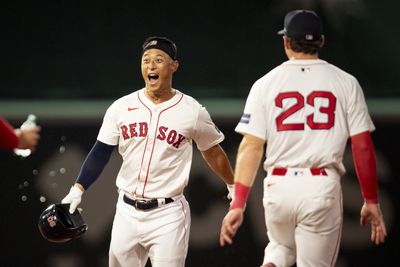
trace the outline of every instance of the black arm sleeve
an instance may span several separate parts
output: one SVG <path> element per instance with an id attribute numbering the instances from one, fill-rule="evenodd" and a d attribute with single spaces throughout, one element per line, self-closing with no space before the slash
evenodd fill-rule
<path id="1" fill-rule="evenodd" d="M 88 154 L 82 166 L 78 177 L 76 182 L 80 184 L 87 190 L 88 188 L 99 176 L 108 162 L 115 146 L 108 145 L 101 142 L 97 140 Z"/>

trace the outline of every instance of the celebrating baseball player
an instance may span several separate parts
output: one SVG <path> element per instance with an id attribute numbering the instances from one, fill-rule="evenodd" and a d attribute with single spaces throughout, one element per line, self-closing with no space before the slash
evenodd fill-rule
<path id="1" fill-rule="evenodd" d="M 7 150 L 11 150 L 16 148 L 21 149 L 29 149 L 33 151 L 35 150 L 37 145 L 40 138 L 40 132 L 41 128 L 40 126 L 36 126 L 32 128 L 26 129 L 14 129 L 6 119 L 0 116 L 0 148 Z"/>
<path id="2" fill-rule="evenodd" d="M 371 241 L 377 244 L 383 243 L 386 235 L 385 223 L 378 203 L 378 195 L 375 153 L 370 133 L 375 129 L 369 114 L 362 90 L 356 78 L 323 60 L 319 59 L 318 53 L 324 44 L 321 21 L 315 12 L 307 10 L 293 10 L 286 15 L 284 21 L 284 29 L 278 33 L 283 36 L 284 49 L 289 60 L 278 66 L 254 83 L 248 96 L 243 115 L 235 130 L 243 136 L 238 151 L 235 173 L 235 196 L 229 211 L 223 220 L 220 235 L 220 245 L 231 244 L 236 233 L 242 222 L 247 199 L 266 146 L 264 166 L 267 176 L 264 180 L 264 194 L 263 201 L 267 231 L 269 242 L 266 248 L 262 267 L 288 267 L 296 263 L 298 267 L 321 267 L 334 266 L 338 254 L 343 218 L 340 177 L 346 173 L 342 161 L 347 140 L 350 138 L 353 157 L 364 201 L 361 211 L 360 223 L 363 225 L 369 222 L 371 227 Z"/>
<path id="3" fill-rule="evenodd" d="M 74 211 L 81 201 L 81 196 L 97 178 L 108 161 L 115 145 L 124 160 L 116 179 L 119 195 L 112 229 L 109 253 L 109 266 L 145 266 L 149 257 L 153 267 L 183 267 L 187 253 L 191 219 L 188 203 L 182 193 L 188 182 L 191 166 L 193 141 L 210 167 L 228 186 L 228 198 L 233 192 L 233 171 L 225 153 L 219 144 L 224 138 L 223 133 L 216 127 L 207 111 L 196 100 L 172 87 L 173 75 L 179 67 L 176 44 L 164 37 L 151 37 L 145 40 L 142 48 L 141 69 L 145 87 L 115 101 L 107 110 L 95 144 L 84 162 L 76 182 L 61 203 L 70 203 L 70 213 Z"/>

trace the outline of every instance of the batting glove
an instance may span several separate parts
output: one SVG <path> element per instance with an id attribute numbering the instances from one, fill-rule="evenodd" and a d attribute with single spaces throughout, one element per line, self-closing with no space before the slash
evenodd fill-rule
<path id="1" fill-rule="evenodd" d="M 61 203 L 66 204 L 70 204 L 69 212 L 72 214 L 74 213 L 77 207 L 81 202 L 81 200 L 83 192 L 80 188 L 74 185 L 75 186 L 72 186 L 67 196 L 66 196 L 62 199 Z"/>
<path id="2" fill-rule="evenodd" d="M 227 197 L 229 200 L 233 200 L 234 196 L 234 191 L 235 185 L 233 184 L 227 184 L 228 193 Z"/>

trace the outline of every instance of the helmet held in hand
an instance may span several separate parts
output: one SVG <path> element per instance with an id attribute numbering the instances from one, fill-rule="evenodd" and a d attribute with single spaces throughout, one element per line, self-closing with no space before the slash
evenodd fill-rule
<path id="1" fill-rule="evenodd" d="M 88 228 L 87 224 L 83 219 L 78 209 L 77 208 L 73 214 L 69 213 L 69 204 L 56 203 L 49 206 L 43 211 L 39 218 L 38 226 L 40 232 L 45 239 L 51 242 L 58 243 L 63 243 L 76 238 L 80 236 L 85 233 Z"/>

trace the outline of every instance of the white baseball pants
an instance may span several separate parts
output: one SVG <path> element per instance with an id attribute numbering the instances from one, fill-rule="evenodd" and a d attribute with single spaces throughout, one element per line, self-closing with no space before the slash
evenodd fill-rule
<path id="1" fill-rule="evenodd" d="M 191 219 L 189 206 L 184 196 L 177 198 L 173 202 L 160 207 L 144 211 L 135 209 L 134 207 L 124 202 L 122 198 L 123 193 L 120 193 L 118 201 L 112 229 L 109 253 L 109 267 L 128 267 L 126 266 L 144 267 L 149 257 L 153 267 L 184 267 L 187 254 Z"/>
<path id="2" fill-rule="evenodd" d="M 265 212 L 265 219 L 269 241 L 265 251 L 263 264 L 273 263 L 278 267 L 290 267 L 296 262 L 297 267 L 333 267 L 336 261 L 340 244 L 343 214 L 342 209 L 342 195 L 340 178 L 336 172 L 328 169 L 324 169 L 324 174 L 315 174 L 307 168 L 289 168 L 282 174 L 275 175 L 270 171 L 264 182 L 264 197 L 263 201 Z"/>

